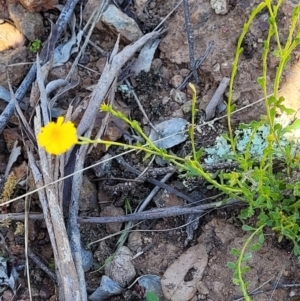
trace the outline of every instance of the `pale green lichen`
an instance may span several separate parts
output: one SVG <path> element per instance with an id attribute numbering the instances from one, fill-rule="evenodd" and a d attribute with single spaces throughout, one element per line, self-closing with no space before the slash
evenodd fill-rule
<path id="1" fill-rule="evenodd" d="M 249 152 L 251 156 L 259 160 L 263 154 L 264 151 L 268 145 L 267 138 L 270 133 L 270 128 L 268 124 L 264 124 L 258 128 L 254 134 L 252 128 L 248 128 L 245 126 L 242 128 L 235 130 L 235 137 L 237 138 L 236 145 L 236 151 L 242 154 L 246 152 L 250 140 L 252 139 L 251 144 L 250 142 Z M 215 146 L 204 149 L 207 156 L 204 160 L 207 164 L 222 162 L 231 162 L 231 160 L 233 153 L 230 143 L 222 136 L 216 137 Z M 281 137 L 280 144 L 281 147 L 285 147 L 292 142 L 292 152 L 295 152 L 300 146 L 300 130 L 294 130 L 290 132 L 285 134 Z M 286 116 L 282 115 L 282 116 L 275 119 L 275 123 L 280 124 L 284 128 L 289 125 L 290 121 Z M 273 150 L 279 150 L 278 144 L 274 143 Z M 280 156 L 280 152 L 278 152 L 277 156 Z"/>

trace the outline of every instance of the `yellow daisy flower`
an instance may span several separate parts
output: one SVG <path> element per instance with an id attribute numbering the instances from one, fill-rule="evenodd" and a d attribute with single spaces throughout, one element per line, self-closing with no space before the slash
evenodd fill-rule
<path id="1" fill-rule="evenodd" d="M 37 137 L 38 144 L 42 147 L 44 147 L 47 152 L 55 155 L 59 155 L 67 151 L 78 142 L 78 140 L 75 125 L 70 121 L 64 123 L 64 117 L 60 116 L 62 117 L 58 117 L 56 122 L 51 122 L 41 128 L 41 130 Z"/>

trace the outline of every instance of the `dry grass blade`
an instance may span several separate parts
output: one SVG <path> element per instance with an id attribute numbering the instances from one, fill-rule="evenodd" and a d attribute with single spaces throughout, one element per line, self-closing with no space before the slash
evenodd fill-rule
<path id="1" fill-rule="evenodd" d="M 39 190 L 39 196 L 42 207 L 55 258 L 55 262 L 58 269 L 57 277 L 58 279 L 60 291 L 59 300 L 86 300 L 86 292 L 81 290 L 80 289 L 80 283 L 78 273 L 73 260 L 71 249 L 66 229 L 61 205 L 62 199 L 61 188 L 58 183 L 56 185 L 52 185 L 46 190 Z M 31 152 L 28 152 L 29 163 L 37 186 L 38 187 L 48 184 L 58 179 L 63 169 L 58 166 L 64 161 L 52 160 L 50 155 L 47 155 L 43 149 L 39 149 L 39 153 L 40 161 L 38 166 Z M 41 103 L 42 109 L 38 106 L 36 110 L 36 117 L 34 118 L 35 134 L 37 135 L 41 127 L 41 119 L 40 110 L 43 114 L 43 119 L 46 123 L 49 119 L 49 116 L 47 106 L 47 98 L 43 81 L 39 66 L 37 63 L 37 80 L 40 92 L 41 92 Z"/>
<path id="2" fill-rule="evenodd" d="M 39 190 L 39 197 L 43 210 L 45 220 L 54 254 L 55 260 L 58 270 L 58 279 L 60 291 L 60 295 L 59 300 L 81 300 L 80 295 L 78 276 L 77 273 L 72 256 L 66 229 L 65 227 L 63 215 L 59 204 L 58 193 L 55 186 L 51 186 L 46 190 Z M 28 151 L 29 164 L 31 168 L 35 182 L 37 187 L 43 186 L 45 184 L 53 181 L 52 174 L 52 167 L 50 161 L 44 151 L 40 150 L 39 152 L 40 156 L 40 167 L 38 167 L 32 153 Z M 40 118 L 39 113 L 35 119 L 37 130 L 40 126 Z"/>

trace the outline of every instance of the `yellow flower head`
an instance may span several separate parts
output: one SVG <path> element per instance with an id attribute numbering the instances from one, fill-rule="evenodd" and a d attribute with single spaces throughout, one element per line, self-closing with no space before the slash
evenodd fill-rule
<path id="1" fill-rule="evenodd" d="M 64 117 L 60 116 L 56 122 L 51 122 L 41 128 L 41 130 L 37 137 L 38 144 L 42 147 L 44 147 L 47 152 L 55 155 L 59 155 L 67 151 L 74 145 L 78 142 L 78 140 L 75 125 L 70 121 L 64 123 Z"/>

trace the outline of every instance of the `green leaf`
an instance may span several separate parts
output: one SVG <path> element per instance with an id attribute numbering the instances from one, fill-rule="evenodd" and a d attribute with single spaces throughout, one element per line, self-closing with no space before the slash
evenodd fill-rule
<path id="1" fill-rule="evenodd" d="M 263 77 L 259 77 L 258 76 L 257 81 L 261 88 L 263 88 L 265 84 L 265 78 Z"/>
<path id="2" fill-rule="evenodd" d="M 230 252 L 230 254 L 234 255 L 235 256 L 239 256 L 240 255 L 240 251 L 238 249 L 234 248 L 232 248 Z"/>
<path id="3" fill-rule="evenodd" d="M 300 119 L 296 119 L 292 124 L 284 128 L 282 131 L 283 134 L 291 131 L 292 130 L 300 129 Z"/>
<path id="4" fill-rule="evenodd" d="M 293 250 L 295 255 L 298 256 L 300 255 L 300 248 L 298 244 L 294 241 L 294 249 Z"/>
<path id="5" fill-rule="evenodd" d="M 293 17 L 299 17 L 300 13 L 300 6 L 299 5 L 295 7 L 293 11 Z"/>
<path id="6" fill-rule="evenodd" d="M 235 285 L 239 285 L 240 284 L 240 280 L 236 278 L 233 279 L 233 284 Z"/>
<path id="7" fill-rule="evenodd" d="M 261 244 L 260 243 L 257 243 L 253 244 L 250 248 L 251 250 L 256 251 L 260 249 L 261 248 Z"/>
<path id="8" fill-rule="evenodd" d="M 234 270 L 238 267 L 237 266 L 235 263 L 231 262 L 227 262 L 226 266 L 230 269 L 233 270 Z"/>
<path id="9" fill-rule="evenodd" d="M 246 231 L 254 231 L 257 229 L 255 228 L 254 228 L 248 225 L 244 224 L 242 227 L 243 230 Z"/>
<path id="10" fill-rule="evenodd" d="M 199 160 L 202 156 L 204 152 L 204 148 L 199 149 L 196 153 L 196 159 Z"/>
<path id="11" fill-rule="evenodd" d="M 258 242 L 261 244 L 263 244 L 265 239 L 264 236 L 263 232 L 262 234 L 261 232 L 258 237 Z"/>
<path id="12" fill-rule="evenodd" d="M 229 112 L 231 115 L 232 111 L 233 113 L 236 107 L 235 103 L 234 105 L 233 103 L 230 107 Z"/>
<path id="13" fill-rule="evenodd" d="M 147 292 L 145 295 L 146 301 L 159 301 L 159 298 L 155 292 Z"/>
<path id="14" fill-rule="evenodd" d="M 250 271 L 250 267 L 248 266 L 244 266 L 246 267 L 241 268 L 241 271 L 243 274 L 249 272 Z"/>
<path id="15" fill-rule="evenodd" d="M 249 211 L 248 209 L 250 208 L 246 208 L 247 209 L 243 209 L 240 214 L 240 218 L 243 219 L 247 219 L 249 216 L 250 218 Z"/>
<path id="16" fill-rule="evenodd" d="M 146 152 L 144 157 L 143 158 L 143 162 L 144 162 L 148 159 L 150 159 L 148 158 L 152 156 L 152 154 L 147 152 Z"/>
<path id="17" fill-rule="evenodd" d="M 281 55 L 279 50 L 275 50 L 274 49 L 273 54 L 276 58 L 280 58 Z"/>
<path id="18" fill-rule="evenodd" d="M 247 253 L 243 256 L 242 261 L 247 261 L 251 259 L 252 257 L 252 253 Z"/>

